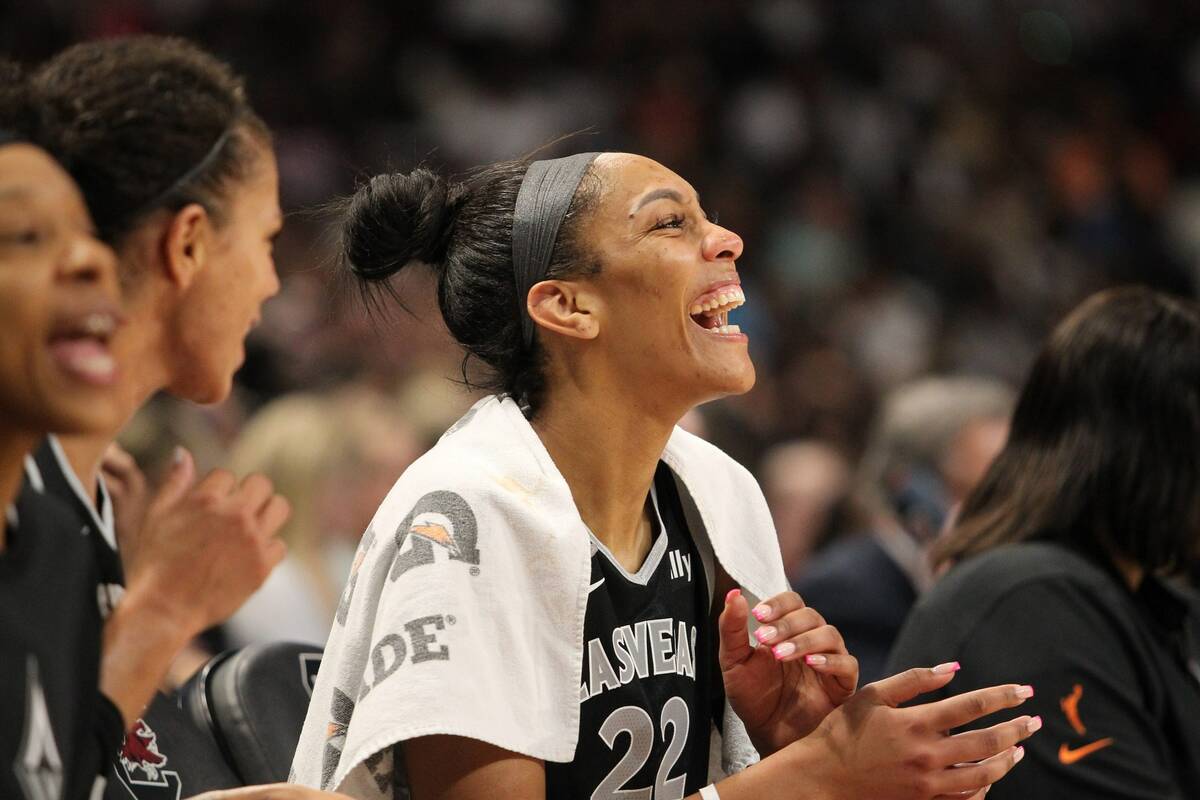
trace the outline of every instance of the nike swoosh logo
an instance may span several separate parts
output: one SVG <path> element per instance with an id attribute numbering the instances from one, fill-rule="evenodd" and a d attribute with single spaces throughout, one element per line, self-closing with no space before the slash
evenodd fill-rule
<path id="1" fill-rule="evenodd" d="M 1060 762 L 1065 765 L 1073 764 L 1086 757 L 1113 744 L 1114 740 L 1112 737 L 1099 740 L 1075 749 L 1068 748 L 1066 744 L 1061 744 L 1058 753 L 1058 757 Z"/>
<path id="2" fill-rule="evenodd" d="M 602 578 L 596 582 L 589 585 L 588 593 L 591 593 L 598 588 L 604 583 L 605 579 L 606 578 Z"/>

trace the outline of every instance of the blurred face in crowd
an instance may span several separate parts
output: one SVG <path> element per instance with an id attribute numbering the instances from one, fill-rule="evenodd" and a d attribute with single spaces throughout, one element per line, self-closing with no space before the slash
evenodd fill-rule
<path id="1" fill-rule="evenodd" d="M 176 326 L 177 347 L 186 356 L 170 387 L 173 392 L 197 402 L 214 402 L 224 399 L 231 390 L 233 376 L 245 359 L 244 341 L 251 328 L 260 321 L 262 304 L 280 289 L 273 257 L 273 243 L 283 224 L 278 197 L 278 174 L 275 155 L 264 145 L 255 167 L 245 180 L 230 186 L 224 220 L 212 229 L 209 254 L 181 301 Z"/>
<path id="2" fill-rule="evenodd" d="M 0 418 L 29 432 L 90 432 L 111 426 L 118 418 L 119 412 L 113 387 L 119 374 L 108 340 L 120 322 L 120 301 L 114 253 L 94 237 L 92 222 L 79 191 L 67 173 L 41 149 L 21 143 L 0 146 L 0 318 L 3 322 L 3 335 L 0 339 Z"/>
<path id="3" fill-rule="evenodd" d="M 745 302 L 735 264 L 744 246 L 738 236 L 708 220 L 692 185 L 654 160 L 630 154 L 608 153 L 598 157 L 593 167 L 602 186 L 596 208 L 582 223 L 585 246 L 600 261 L 600 273 L 581 279 L 587 285 L 580 298 L 595 320 L 593 344 L 623 382 L 638 389 L 647 402 L 668 404 L 683 411 L 707 399 L 749 391 L 756 375 L 748 354 L 747 337 L 728 321 L 728 312 Z"/>
<path id="4" fill-rule="evenodd" d="M 969 421 L 956 435 L 940 467 L 953 502 L 961 502 L 970 493 L 983 477 L 993 461 L 1003 448 L 1009 432 L 1009 421 L 1007 417 L 985 417 Z"/>

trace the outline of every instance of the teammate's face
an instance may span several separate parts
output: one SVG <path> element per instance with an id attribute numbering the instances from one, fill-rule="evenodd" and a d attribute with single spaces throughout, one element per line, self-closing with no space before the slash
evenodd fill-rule
<path id="1" fill-rule="evenodd" d="M 231 187 L 227 215 L 223 225 L 215 230 L 212 251 L 181 304 L 177 328 L 187 363 L 180 366 L 170 388 L 175 393 L 197 402 L 214 402 L 224 399 L 231 389 L 233 376 L 245 359 L 244 341 L 251 328 L 259 321 L 262 304 L 280 289 L 272 254 L 273 242 L 283 225 L 278 196 L 278 173 L 274 154 L 264 146 L 255 167 L 245 180 Z"/>
<path id="2" fill-rule="evenodd" d="M 661 164 L 638 155 L 601 154 L 595 166 L 604 188 L 595 215 L 587 225 L 586 236 L 601 261 L 601 272 L 590 280 L 601 299 L 598 342 L 617 360 L 632 386 L 686 407 L 722 395 L 743 393 L 753 387 L 755 371 L 748 354 L 747 337 L 728 321 L 728 311 L 744 301 L 735 264 L 744 247 L 739 236 L 708 220 L 691 185 Z"/>
<path id="3" fill-rule="evenodd" d="M 4 328 L 0 340 L 0 415 L 6 423 L 28 433 L 100 431 L 118 422 L 120 412 L 113 387 L 117 378 L 117 367 L 107 341 L 120 320 L 120 301 L 114 252 L 94 238 L 91 218 L 73 181 L 62 168 L 40 149 L 24 144 L 0 146 L 0 319 Z"/>

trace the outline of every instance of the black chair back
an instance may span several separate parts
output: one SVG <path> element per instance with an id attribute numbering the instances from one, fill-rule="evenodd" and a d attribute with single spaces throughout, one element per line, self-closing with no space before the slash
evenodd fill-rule
<path id="1" fill-rule="evenodd" d="M 323 652 L 320 646 L 283 642 L 251 646 L 215 659 L 203 670 L 200 683 L 204 690 L 205 703 L 191 703 L 193 713 L 206 714 L 215 738 L 244 784 L 270 783 L 287 780 Z"/>

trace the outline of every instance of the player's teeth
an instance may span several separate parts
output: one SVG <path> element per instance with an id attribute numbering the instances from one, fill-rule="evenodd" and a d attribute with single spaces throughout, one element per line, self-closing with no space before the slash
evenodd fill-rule
<path id="1" fill-rule="evenodd" d="M 84 332 L 90 335 L 97 336 L 103 335 L 111 332 L 113 328 L 113 321 L 111 316 L 103 313 L 93 313 L 86 316 L 83 320 L 82 325 Z"/>
<path id="2" fill-rule="evenodd" d="M 719 305 L 723 306 L 727 304 L 730 298 L 728 294 L 724 293 L 718 294 Z"/>
<path id="3" fill-rule="evenodd" d="M 693 304 L 689 309 L 689 315 L 697 315 L 702 313 L 704 309 L 700 304 Z"/>

